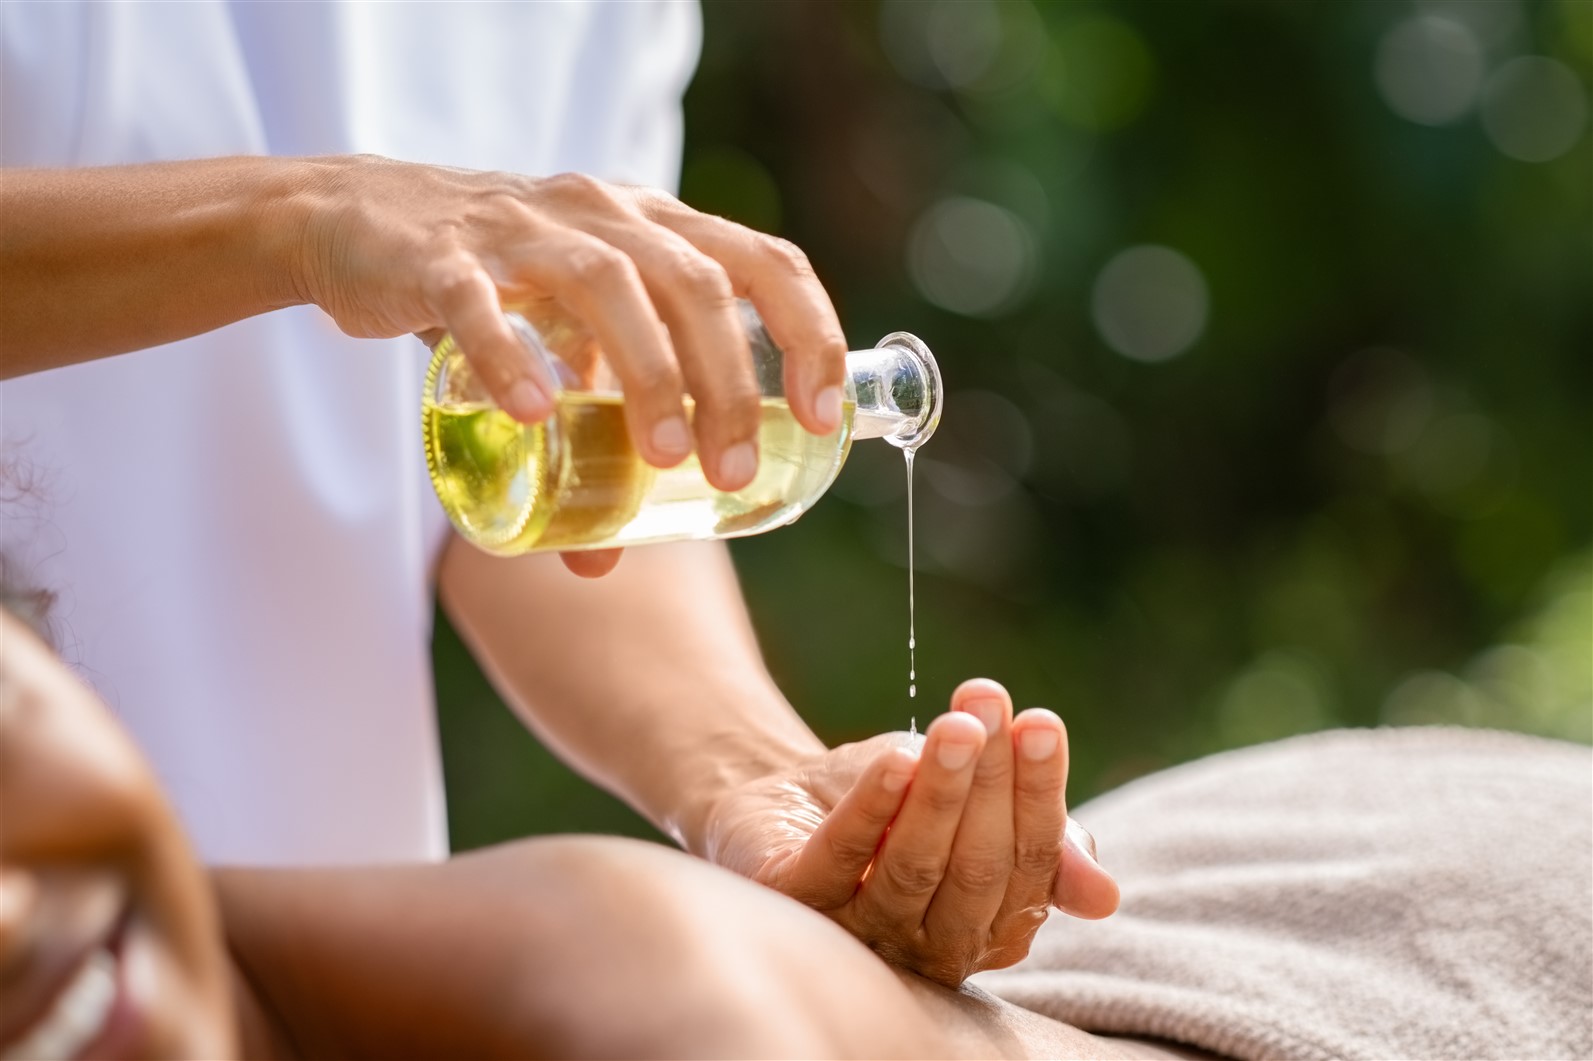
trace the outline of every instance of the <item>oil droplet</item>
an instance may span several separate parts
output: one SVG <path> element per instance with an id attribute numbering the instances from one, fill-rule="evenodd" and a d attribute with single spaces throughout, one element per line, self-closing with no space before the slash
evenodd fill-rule
<path id="1" fill-rule="evenodd" d="M 916 738 L 918 734 L 916 727 L 916 715 L 910 718 L 910 737 Z"/>
<path id="2" fill-rule="evenodd" d="M 910 698 L 916 697 L 916 684 L 910 684 L 909 689 L 909 694 Z"/>

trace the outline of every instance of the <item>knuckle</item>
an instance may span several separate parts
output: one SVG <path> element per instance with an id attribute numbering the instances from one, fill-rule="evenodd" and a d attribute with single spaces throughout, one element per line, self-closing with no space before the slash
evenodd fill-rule
<path id="1" fill-rule="evenodd" d="M 759 241 L 762 256 L 775 268 L 801 278 L 809 278 L 815 275 L 810 259 L 802 249 L 794 243 L 786 239 L 773 236 L 761 236 Z"/>
<path id="2" fill-rule="evenodd" d="M 675 411 L 666 407 L 667 403 L 677 401 L 683 387 L 681 375 L 677 366 L 671 361 L 652 358 L 631 363 L 625 371 L 623 380 L 627 393 L 649 396 L 656 405 L 649 403 L 656 411 L 650 415 L 663 416 Z"/>
<path id="3" fill-rule="evenodd" d="M 874 854 L 876 843 L 874 838 L 857 835 L 839 835 L 831 834 L 828 838 L 827 846 L 830 859 L 837 864 L 847 866 L 865 864 Z"/>
<path id="4" fill-rule="evenodd" d="M 1012 791 L 1015 771 L 1010 756 L 994 756 L 986 755 L 980 762 L 976 769 L 973 781 L 974 788 L 981 791 L 1002 792 Z"/>
<path id="5" fill-rule="evenodd" d="M 938 817 L 960 815 L 966 801 L 966 793 L 962 790 L 945 783 L 926 786 L 922 793 L 921 798 L 927 810 Z"/>
<path id="6" fill-rule="evenodd" d="M 569 273 L 578 283 L 591 288 L 612 288 L 628 281 L 632 266 L 624 254 L 599 242 L 584 243 L 570 252 L 566 259 L 566 267 Z"/>
<path id="7" fill-rule="evenodd" d="M 876 783 L 873 787 L 869 798 L 858 801 L 853 812 L 858 823 L 858 832 L 871 831 L 876 835 L 876 845 L 890 825 L 900 807 L 899 794 L 887 793 Z"/>
<path id="8" fill-rule="evenodd" d="M 564 172 L 547 178 L 544 185 L 557 196 L 579 204 L 588 206 L 609 205 L 615 202 L 612 190 L 602 181 L 586 173 L 574 172 Z"/>
<path id="9" fill-rule="evenodd" d="M 1061 806 L 1061 790 L 1060 777 L 1054 772 L 1042 769 L 1019 769 L 1015 771 L 1014 792 L 1022 801 L 1050 811 Z"/>
<path id="10" fill-rule="evenodd" d="M 479 338 L 473 347 L 466 350 L 466 356 L 473 370 L 492 392 L 501 396 L 517 381 L 522 377 L 522 372 L 515 358 L 511 356 L 498 344 L 488 341 L 484 343 Z"/>
<path id="11" fill-rule="evenodd" d="M 741 378 L 738 373 L 737 378 L 715 380 L 705 402 L 711 409 L 714 433 L 727 439 L 738 440 L 748 438 L 757 433 L 761 417 L 758 391 L 751 378 Z"/>
<path id="12" fill-rule="evenodd" d="M 848 344 L 841 336 L 831 334 L 820 339 L 815 348 L 814 354 L 819 363 L 830 368 L 832 377 L 839 378 L 848 350 Z"/>
<path id="13" fill-rule="evenodd" d="M 694 252 L 679 251 L 676 256 L 670 270 L 680 284 L 692 298 L 715 304 L 730 304 L 734 298 L 733 286 L 723 267 L 707 256 Z"/>
<path id="14" fill-rule="evenodd" d="M 1015 845 L 1014 867 L 1020 872 L 1029 877 L 1049 880 L 1056 872 L 1059 864 L 1061 849 L 1060 844 L 1052 841 L 1020 841 Z"/>
<path id="15" fill-rule="evenodd" d="M 506 233 L 518 239 L 529 240 L 539 239 L 547 233 L 549 226 L 543 214 L 528 202 L 526 193 L 511 187 L 495 189 L 486 197 L 483 222 L 494 234 L 494 238 L 500 238 Z"/>
<path id="16" fill-rule="evenodd" d="M 966 894 L 984 894 L 1004 888 L 1011 875 L 1013 864 L 1011 856 L 989 855 L 981 855 L 967 858 L 954 858 L 947 868 L 946 879 L 956 889 Z"/>
<path id="17" fill-rule="evenodd" d="M 681 211 L 693 212 L 676 197 L 664 190 L 640 185 L 629 185 L 622 189 L 636 209 L 648 218 L 653 220 Z"/>
<path id="18" fill-rule="evenodd" d="M 504 214 L 519 219 L 530 213 L 516 193 L 512 189 L 500 186 L 487 191 L 482 200 L 484 207 L 494 214 Z"/>
<path id="19" fill-rule="evenodd" d="M 884 859 L 878 867 L 880 873 L 888 887 L 896 893 L 910 897 L 921 897 L 931 895 L 939 886 L 944 876 L 945 868 L 943 863 L 936 859 L 914 856 L 899 856 Z"/>
<path id="20" fill-rule="evenodd" d="M 490 388 L 500 393 L 505 392 L 520 376 L 506 359 L 491 356 L 483 357 L 478 356 L 471 362 L 478 374 L 485 379 Z"/>
<path id="21" fill-rule="evenodd" d="M 421 279 L 422 290 L 434 299 L 449 301 L 471 292 L 478 283 L 478 275 L 473 262 L 463 257 L 451 255 L 434 260 L 425 267 Z"/>

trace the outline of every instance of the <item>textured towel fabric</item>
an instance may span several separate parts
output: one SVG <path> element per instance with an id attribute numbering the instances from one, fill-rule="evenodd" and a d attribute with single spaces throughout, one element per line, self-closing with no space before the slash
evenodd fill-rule
<path id="1" fill-rule="evenodd" d="M 1585 747 L 1490 731 L 1433 728 L 1330 732 L 1222 754 L 1130 784 L 1077 810 L 1076 815 L 1099 839 L 1102 860 L 1124 884 L 1120 914 L 1095 924 L 1053 916 L 1021 966 L 977 978 L 978 984 L 1015 1003 L 1094 1032 L 1165 1038 L 1234 1058 L 1593 1058 L 1593 751 Z"/>

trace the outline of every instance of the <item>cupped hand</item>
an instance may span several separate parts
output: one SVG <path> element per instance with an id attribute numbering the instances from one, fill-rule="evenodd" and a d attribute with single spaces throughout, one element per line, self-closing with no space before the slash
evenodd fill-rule
<path id="1" fill-rule="evenodd" d="M 840 747 L 782 775 L 747 784 L 718 801 L 708 834 L 708 857 L 825 912 L 888 960 L 952 987 L 976 971 L 1012 965 L 1024 957 L 1051 904 L 1075 916 L 1099 919 L 1116 910 L 1118 886 L 1094 860 L 1093 841 L 1066 816 L 1064 797 L 1068 756 L 1065 729 L 1056 714 L 1033 708 L 1014 718 L 1010 698 L 998 683 L 975 679 L 957 688 L 950 713 L 937 718 L 920 741 L 899 732 Z"/>
<path id="2" fill-rule="evenodd" d="M 785 355 L 786 393 L 797 421 L 810 432 L 828 433 L 841 422 L 845 341 L 832 304 L 801 251 L 787 242 L 691 209 L 665 193 L 568 174 L 544 178 L 443 168 L 364 156 L 308 161 L 315 169 L 299 254 L 302 293 L 349 334 L 368 338 L 450 331 L 500 407 L 519 420 L 535 423 L 552 413 L 554 386 L 545 369 L 524 349 L 502 314 L 502 305 L 551 299 L 584 324 L 603 348 L 625 391 L 627 428 L 642 459 L 662 468 L 678 464 L 696 447 L 708 482 L 722 490 L 740 489 L 753 479 L 758 459 L 759 395 L 736 299 L 750 298 Z M 599 574 L 611 568 L 617 552 L 569 557 L 578 574 Z M 682 397 L 688 392 L 696 408 L 688 420 Z"/>

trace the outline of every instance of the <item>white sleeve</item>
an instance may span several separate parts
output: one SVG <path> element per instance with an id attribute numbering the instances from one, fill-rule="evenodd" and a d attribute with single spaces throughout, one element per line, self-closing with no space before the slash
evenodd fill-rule
<path id="1" fill-rule="evenodd" d="M 701 14 L 696 0 L 661 0 L 652 4 L 618 3 L 600 5 L 597 18 L 610 23 L 588 38 L 602 53 L 583 57 L 584 72 L 601 79 L 607 106 L 585 111 L 602 123 L 602 129 L 581 130 L 592 153 L 589 166 L 576 167 L 611 181 L 646 185 L 676 191 L 679 185 L 684 131 L 683 97 L 698 62 L 702 36 Z M 593 84 L 593 76 L 581 79 L 589 89 Z"/>

